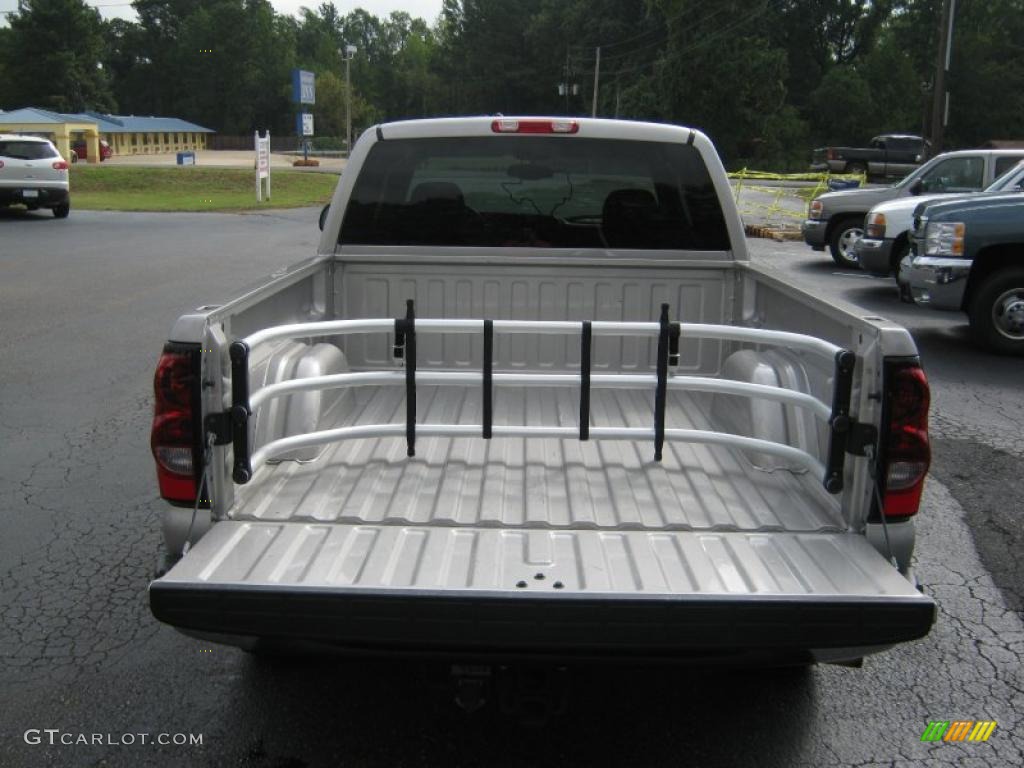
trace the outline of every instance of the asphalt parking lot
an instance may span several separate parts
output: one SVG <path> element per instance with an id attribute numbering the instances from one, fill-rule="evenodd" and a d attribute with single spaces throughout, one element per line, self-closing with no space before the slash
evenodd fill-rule
<path id="1" fill-rule="evenodd" d="M 820 667 L 809 671 L 572 669 L 568 712 L 537 728 L 508 717 L 492 706 L 469 717 L 453 707 L 445 669 L 432 666 L 316 658 L 260 659 L 186 638 L 151 618 L 145 591 L 157 558 L 160 509 L 148 443 L 152 368 L 175 317 L 191 307 L 222 302 L 284 265 L 313 254 L 318 237 L 315 208 L 248 215 L 73 213 L 65 222 L 40 214 L 0 213 L 0 586 L 0 766 L 242 766 L 260 768 L 319 766 L 689 766 L 1010 766 L 1024 764 L 1024 673 L 1024 599 L 1021 460 L 1024 456 L 1021 361 L 993 357 L 972 348 L 963 319 L 899 304 L 891 283 L 837 270 L 829 258 L 798 243 L 750 242 L 755 257 L 821 293 L 910 326 L 932 383 L 935 463 L 919 522 L 917 575 L 941 610 L 929 637 L 869 659 L 863 668 Z M 997 720 L 998 726 L 987 743 L 921 743 L 928 720 Z M 201 736 L 201 744 L 124 743 L 124 734 Z M 101 743 L 60 744 L 60 735 L 103 735 Z M 51 746 L 45 729 L 60 731 Z"/>

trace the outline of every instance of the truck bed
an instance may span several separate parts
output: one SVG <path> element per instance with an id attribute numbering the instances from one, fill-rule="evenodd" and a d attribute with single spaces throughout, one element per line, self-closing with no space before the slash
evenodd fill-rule
<path id="1" fill-rule="evenodd" d="M 743 454 L 724 447 L 668 442 L 662 463 L 654 462 L 652 443 L 538 439 L 420 438 L 415 458 L 406 457 L 404 439 L 382 438 L 343 441 L 330 446 L 313 462 L 288 461 L 268 466 L 238 492 L 233 519 L 445 526 L 484 526 L 574 529 L 825 532 L 845 530 L 836 499 L 825 492 L 818 478 L 784 469 L 769 472 L 756 468 Z M 495 424 L 578 425 L 578 394 L 564 388 L 500 389 L 495 402 Z M 404 392 L 396 388 L 353 389 L 337 407 L 336 427 L 364 423 L 401 423 L 404 418 Z M 481 404 L 478 388 L 420 387 L 418 397 L 418 423 L 479 423 Z M 627 390 L 594 390 L 592 397 L 592 425 L 641 427 L 652 423 L 651 393 Z M 669 395 L 668 420 L 671 427 L 708 429 L 712 426 L 698 395 L 674 391 Z"/>
<path id="2" fill-rule="evenodd" d="M 652 443 L 504 438 L 417 439 L 415 457 L 407 457 L 404 438 L 352 440 L 331 445 L 316 460 L 265 465 L 251 483 L 240 487 L 232 519 L 220 522 L 150 591 L 152 608 L 159 619 L 209 637 L 301 638 L 351 652 L 456 654 L 459 659 L 519 656 L 535 658 L 738 658 L 754 649 L 781 654 L 814 647 L 814 659 L 829 659 L 830 649 L 864 649 L 921 637 L 931 622 L 933 605 L 879 555 L 863 535 L 846 529 L 835 500 L 807 473 L 759 470 L 741 453 L 725 447 L 667 443 L 662 462 L 654 462 Z M 500 390 L 495 423 L 576 423 L 578 402 L 567 389 Z M 395 388 L 357 389 L 340 405 L 337 426 L 364 421 L 401 422 L 405 393 Z M 476 390 L 422 387 L 418 393 L 418 420 L 479 420 Z M 638 426 L 651 421 L 650 397 L 624 390 L 593 391 L 593 422 Z M 668 411 L 672 426 L 708 428 L 709 415 L 699 396 L 671 392 Z"/>

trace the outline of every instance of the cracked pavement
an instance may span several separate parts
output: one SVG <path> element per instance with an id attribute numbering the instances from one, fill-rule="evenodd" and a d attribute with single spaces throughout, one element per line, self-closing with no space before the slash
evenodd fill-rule
<path id="1" fill-rule="evenodd" d="M 811 670 L 573 669 L 571 709 L 542 728 L 525 728 L 490 706 L 470 717 L 453 708 L 446 671 L 432 666 L 314 658 L 264 659 L 192 640 L 153 620 L 144 591 L 156 563 L 161 509 L 148 444 L 152 368 L 173 320 L 188 308 L 233 297 L 258 277 L 315 251 L 317 209 L 258 216 L 79 213 L 60 223 L 45 215 L 0 214 L 0 532 L 0 766 L 242 766 L 256 768 L 349 765 L 490 765 L 1012 766 L 1024 764 L 1024 701 L 1021 544 L 1022 447 L 1021 361 L 990 357 L 970 347 L 962 318 L 899 305 L 889 284 L 838 272 L 827 257 L 798 244 L 751 241 L 755 258 L 783 269 L 798 281 L 908 325 L 918 340 L 933 387 L 934 464 L 918 526 L 917 575 L 940 606 L 936 626 L 926 639 L 868 658 L 863 668 L 819 667 Z M 27 745 L 22 735 L 29 728 L 58 728 L 73 734 L 202 733 L 202 746 Z M 987 744 L 921 743 L 928 720 L 997 719 L 998 726 Z"/>

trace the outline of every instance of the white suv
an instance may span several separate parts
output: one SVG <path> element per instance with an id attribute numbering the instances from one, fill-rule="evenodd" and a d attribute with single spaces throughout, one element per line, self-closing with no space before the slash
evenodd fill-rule
<path id="1" fill-rule="evenodd" d="M 0 134 L 0 207 L 15 204 L 24 204 L 30 211 L 45 207 L 51 209 L 56 218 L 66 218 L 70 211 L 68 164 L 49 140 L 33 136 Z"/>

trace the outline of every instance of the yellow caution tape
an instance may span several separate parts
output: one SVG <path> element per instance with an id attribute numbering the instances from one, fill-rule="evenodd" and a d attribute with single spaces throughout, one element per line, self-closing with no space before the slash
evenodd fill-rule
<path id="1" fill-rule="evenodd" d="M 743 199 L 740 213 L 755 213 L 771 216 L 772 215 L 795 219 L 804 219 L 809 202 L 829 188 L 829 182 L 832 178 L 847 181 L 857 180 L 862 184 L 866 182 L 866 177 L 862 174 L 807 173 L 783 174 L 745 169 L 727 174 L 729 178 L 740 183 L 734 184 L 734 199 L 739 204 L 742 190 L 752 191 L 775 195 L 771 202 L 760 202 Z M 756 185 L 757 181 L 803 181 L 818 182 L 812 187 L 789 187 Z M 743 184 L 748 180 L 755 183 Z M 798 200 L 799 206 L 793 207 Z"/>

